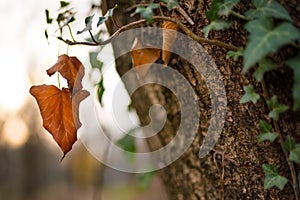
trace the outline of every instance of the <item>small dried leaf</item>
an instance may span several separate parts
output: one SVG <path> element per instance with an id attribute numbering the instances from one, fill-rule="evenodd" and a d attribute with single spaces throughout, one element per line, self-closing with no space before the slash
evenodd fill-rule
<path id="1" fill-rule="evenodd" d="M 43 125 L 45 129 L 51 133 L 54 139 L 60 147 L 64 154 L 64 156 L 72 149 L 72 145 L 76 142 L 77 138 L 77 129 L 80 128 L 81 124 L 79 120 L 79 115 L 78 111 L 80 102 L 90 94 L 83 90 L 75 94 L 72 99 L 70 89 L 64 88 L 61 90 L 55 86 L 51 85 L 41 85 L 39 86 L 31 86 L 30 92 L 35 98 L 38 104 L 43 121 Z"/>
<path id="2" fill-rule="evenodd" d="M 172 50 L 174 42 L 175 42 L 177 36 L 177 32 L 174 32 L 178 30 L 178 28 L 177 24 L 169 21 L 165 21 L 162 26 L 164 30 L 163 31 L 163 44 L 162 59 L 164 62 L 164 66 L 167 66 L 170 60 L 171 56 L 172 53 L 168 50 Z M 169 31 L 172 30 L 174 31 Z"/>
<path id="3" fill-rule="evenodd" d="M 74 94 L 71 99 L 72 103 L 72 107 L 74 118 L 74 122 L 77 129 L 77 130 L 81 127 L 81 123 L 79 119 L 79 105 L 81 101 L 82 101 L 89 96 L 89 92 L 85 90 L 81 90 Z"/>
<path id="4" fill-rule="evenodd" d="M 47 74 L 50 76 L 54 74 L 55 72 L 59 72 L 65 79 L 67 79 L 69 89 L 73 95 L 75 93 L 82 89 L 82 85 L 81 82 L 84 75 L 84 68 L 81 62 L 75 57 L 69 57 L 68 55 L 62 54 L 64 55 L 59 56 L 58 60 L 55 65 L 54 65 L 49 69 L 47 70 Z"/>
<path id="5" fill-rule="evenodd" d="M 158 49 L 152 48 L 148 46 L 143 46 L 138 38 L 135 38 L 131 52 L 132 57 L 133 67 L 135 67 L 140 79 L 143 79 L 150 67 L 160 56 L 160 51 L 162 50 Z M 143 66 L 142 68 L 138 68 L 141 66 Z"/>
<path id="6" fill-rule="evenodd" d="M 72 145 L 77 141 L 77 131 L 81 126 L 79 118 L 79 103 L 89 95 L 89 91 L 82 90 L 81 82 L 84 75 L 84 68 L 80 61 L 75 57 L 70 57 L 66 55 L 60 55 L 57 62 L 54 66 L 47 70 L 48 75 L 50 76 L 56 72 L 60 72 L 63 77 L 67 79 L 69 88 L 64 88 L 61 90 L 55 86 L 51 85 L 45 85 L 33 86 L 30 88 L 30 92 L 35 98 L 38 104 L 43 121 L 44 128 L 50 132 L 56 142 L 60 147 L 64 154 L 62 160 L 68 152 L 72 149 Z"/>

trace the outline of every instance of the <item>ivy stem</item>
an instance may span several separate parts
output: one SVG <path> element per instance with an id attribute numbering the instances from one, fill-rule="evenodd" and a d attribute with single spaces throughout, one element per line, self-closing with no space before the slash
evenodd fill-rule
<path id="1" fill-rule="evenodd" d="M 159 9 L 161 16 L 164 16 L 164 14 L 162 10 L 163 3 L 161 1 L 159 4 Z"/>
<path id="2" fill-rule="evenodd" d="M 69 30 L 70 35 L 73 41 L 75 41 L 71 28 L 69 24 L 67 26 Z"/>
<path id="3" fill-rule="evenodd" d="M 296 199 L 296 200 L 300 200 L 300 196 L 298 183 L 296 171 L 293 162 L 289 158 L 288 152 L 285 150 L 284 145 L 285 142 L 279 127 L 278 122 L 273 119 L 272 119 L 274 126 L 276 132 L 278 136 L 280 145 L 282 150 L 284 153 L 286 160 L 288 164 L 292 179 L 292 185 Z M 265 82 L 264 79 L 261 82 L 264 95 L 266 99 L 270 99 L 269 93 Z"/>
<path id="4" fill-rule="evenodd" d="M 212 40 L 205 38 L 199 36 L 195 34 L 187 27 L 184 24 L 177 20 L 178 19 L 162 16 L 153 16 L 153 19 L 156 20 L 166 21 L 170 21 L 177 24 L 179 28 L 189 36 L 189 37 L 202 44 L 208 44 L 217 46 L 230 50 L 235 51 L 239 50 L 237 49 L 239 48 L 233 45 L 229 44 L 216 40 Z M 146 23 L 146 19 L 140 19 L 142 20 L 135 21 L 121 27 L 109 38 L 107 40 L 100 42 L 96 41 L 92 36 L 93 42 L 75 42 L 68 40 L 66 40 L 61 37 L 56 37 L 60 40 L 70 45 L 81 45 L 96 46 L 100 46 L 105 45 L 109 43 L 119 34 L 135 26 Z"/>
<path id="5" fill-rule="evenodd" d="M 70 45 L 67 45 L 66 53 L 68 56 L 69 50 Z"/>
<path id="6" fill-rule="evenodd" d="M 236 17 L 243 20 L 247 20 L 245 16 L 241 15 L 241 14 L 231 10 L 230 13 L 231 14 Z"/>
<path id="7" fill-rule="evenodd" d="M 92 30 L 88 30 L 89 33 L 93 42 L 96 43 L 98 43 L 95 39 L 91 31 Z M 70 43 L 69 45 L 71 45 Z"/>
<path id="8" fill-rule="evenodd" d="M 121 28 L 118 24 L 113 16 L 111 18 L 114 25 L 119 29 Z"/>
<path id="9" fill-rule="evenodd" d="M 194 25 L 194 22 L 184 10 L 185 9 L 183 9 L 178 5 L 173 8 L 173 9 L 180 13 L 191 25 Z M 136 8 L 140 6 L 144 6 L 145 7 L 149 5 L 148 3 L 143 3 L 141 4 L 136 4 L 126 9 L 125 12 L 129 12 Z M 161 10 L 161 6 L 166 7 L 167 9 L 167 4 L 166 4 L 162 2 L 159 3 L 160 7 L 159 7 Z"/>
<path id="10" fill-rule="evenodd" d="M 57 73 L 57 77 L 58 83 L 59 88 L 61 89 L 60 77 L 59 73 Z"/>

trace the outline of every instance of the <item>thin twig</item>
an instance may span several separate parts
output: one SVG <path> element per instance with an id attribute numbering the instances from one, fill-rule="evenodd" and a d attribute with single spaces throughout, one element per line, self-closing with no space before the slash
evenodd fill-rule
<path id="1" fill-rule="evenodd" d="M 162 10 L 163 3 L 161 1 L 159 4 L 159 9 L 161 16 L 164 16 L 164 14 Z"/>
<path id="2" fill-rule="evenodd" d="M 67 26 L 69 30 L 70 35 L 73 41 L 75 41 L 71 28 L 69 24 Z"/>
<path id="3" fill-rule="evenodd" d="M 191 25 L 194 25 L 194 22 L 184 10 L 185 9 L 183 9 L 178 5 L 174 7 L 174 11 L 175 10 L 181 14 Z M 145 7 L 149 5 L 148 3 L 144 3 L 140 4 L 137 4 L 130 7 L 126 9 L 125 8 L 125 12 L 130 12 L 134 9 L 135 9 L 140 6 L 141 6 Z M 161 2 L 160 1 L 159 5 L 164 7 L 168 7 L 167 6 L 165 3 Z"/>
<path id="4" fill-rule="evenodd" d="M 170 21 L 177 24 L 180 29 L 184 32 L 190 37 L 196 41 L 202 44 L 208 44 L 218 46 L 229 50 L 236 51 L 239 49 L 236 46 L 229 44 L 216 40 L 212 40 L 201 37 L 195 34 L 187 27 L 179 21 L 173 18 L 162 16 L 153 16 L 154 21 L 155 20 L 161 20 Z M 123 26 L 114 33 L 111 37 L 106 40 L 101 42 L 95 41 L 93 39 L 93 43 L 89 42 L 73 42 L 69 40 L 66 40 L 61 37 L 58 37 L 58 39 L 70 45 L 79 45 L 98 46 L 105 45 L 111 42 L 118 34 L 136 26 L 147 22 L 146 21 L 145 19 L 140 19 L 142 20 L 135 21 L 126 25 Z"/>
<path id="5" fill-rule="evenodd" d="M 88 30 L 89 33 L 93 42 L 96 43 L 98 43 L 95 39 L 91 31 L 92 30 Z"/>
<path id="6" fill-rule="evenodd" d="M 222 199 L 224 199 L 225 195 L 224 181 L 225 177 L 225 152 L 217 151 L 219 150 L 211 149 L 214 151 L 213 158 L 215 164 L 219 173 L 220 173 L 220 172 L 216 159 L 216 154 L 222 155 L 221 156 L 222 160 L 221 162 L 221 166 L 222 170 L 220 176 L 221 181 L 222 195 Z"/>
<path id="7" fill-rule="evenodd" d="M 114 17 L 112 16 L 111 18 L 113 23 L 118 29 L 121 28 L 117 23 Z"/>
<path id="8" fill-rule="evenodd" d="M 176 10 L 184 17 L 185 17 L 186 20 L 192 25 L 194 25 L 194 22 L 188 15 L 184 10 L 185 9 L 182 9 L 178 4 L 175 8 L 175 10 Z"/>
<path id="9" fill-rule="evenodd" d="M 292 185 L 296 199 L 296 200 L 300 200 L 300 196 L 298 182 L 295 168 L 293 163 L 289 158 L 289 156 L 287 152 L 284 147 L 284 139 L 280 130 L 278 123 L 274 120 L 273 121 L 274 127 L 279 139 L 279 141 L 281 148 L 284 153 L 285 157 L 289 167 L 292 179 Z M 264 80 L 261 81 L 261 82 L 264 95 L 267 99 L 270 99 L 269 93 L 266 85 Z"/>
<path id="10" fill-rule="evenodd" d="M 241 15 L 241 14 L 231 10 L 230 13 L 231 14 L 236 17 L 243 20 L 247 20 L 245 16 Z"/>
<path id="11" fill-rule="evenodd" d="M 93 42 L 82 42 L 74 41 L 74 42 L 70 40 L 66 39 L 61 38 L 63 37 L 58 36 L 57 39 L 67 44 L 72 46 L 75 45 L 79 45 L 94 46 L 99 46 L 99 45 L 98 41 L 97 43 Z"/>

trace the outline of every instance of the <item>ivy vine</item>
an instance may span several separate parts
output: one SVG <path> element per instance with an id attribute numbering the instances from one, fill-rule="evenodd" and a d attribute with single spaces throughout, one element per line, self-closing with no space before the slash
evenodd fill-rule
<path id="1" fill-rule="evenodd" d="M 280 64 L 290 67 L 294 73 L 294 82 L 292 90 L 293 100 L 293 106 L 291 109 L 295 111 L 300 108 L 300 49 L 299 45 L 300 41 L 300 31 L 294 26 L 293 21 L 286 9 L 274 0 L 252 0 L 251 8 L 243 14 L 238 13 L 235 8 L 240 2 L 240 0 L 213 0 L 210 9 L 206 12 L 206 17 L 211 23 L 202 29 L 205 38 L 196 35 L 182 23 L 176 19 L 164 16 L 154 16 L 154 10 L 164 7 L 170 10 L 177 10 L 191 25 L 195 24 L 179 5 L 177 0 L 161 0 L 159 3 L 139 4 L 127 9 L 127 11 L 133 11 L 131 16 L 139 14 L 142 19 L 120 27 L 115 22 L 113 15 L 116 6 L 108 10 L 104 16 L 99 17 L 97 24 L 97 28 L 107 20 L 111 19 L 118 28 L 117 32 L 104 42 L 99 40 L 101 31 L 94 35 L 91 33 L 94 15 L 86 17 L 85 22 L 85 27 L 76 33 L 89 32 L 90 37 L 83 42 L 77 42 L 74 38 L 69 24 L 75 21 L 75 14 L 70 7 L 70 2 L 60 1 L 60 8 L 56 20 L 60 34 L 57 38 L 69 45 L 82 45 L 99 46 L 109 43 L 115 35 L 134 26 L 144 23 L 151 23 L 155 20 L 167 20 L 176 23 L 181 30 L 200 43 L 206 43 L 219 46 L 228 49 L 226 58 L 237 61 L 240 56 L 243 60 L 243 67 L 242 71 L 244 74 L 254 70 L 253 75 L 257 82 L 261 83 L 263 90 L 267 95 L 261 95 L 255 91 L 255 87 L 251 84 L 244 86 L 244 95 L 240 100 L 240 104 L 250 102 L 255 104 L 262 98 L 268 106 L 269 110 L 268 115 L 272 123 L 260 120 L 259 124 L 260 130 L 260 134 L 258 137 L 258 144 L 267 141 L 272 142 L 278 140 L 287 159 L 292 178 L 291 182 L 295 193 L 296 199 L 300 199 L 299 189 L 300 173 L 296 174 L 294 163 L 300 164 L 300 147 L 291 136 L 284 137 L 281 133 L 278 124 L 281 114 L 289 110 L 289 106 L 283 104 L 279 102 L 275 93 L 270 98 L 264 81 L 265 74 L 271 71 L 279 68 L 279 64 L 273 61 L 271 55 L 277 52 L 282 48 L 286 46 L 291 46 L 297 50 L 297 55 L 287 60 Z M 245 21 L 244 29 L 249 33 L 246 46 L 242 47 L 238 47 L 215 40 L 209 39 L 211 30 L 222 30 L 230 28 L 233 23 L 225 19 L 230 15 Z M 266 190 L 274 186 L 282 190 L 288 182 L 287 178 L 281 175 L 276 166 L 271 164 L 261 165 L 265 175 L 264 184 L 264 189 Z M 130 152 L 135 151 L 134 141 L 129 137 L 125 137 L 117 142 L 118 144 Z M 89 56 L 92 67 L 102 70 L 103 63 L 97 58 L 98 52 L 90 52 Z M 99 102 L 102 103 L 102 97 L 105 90 L 103 83 L 103 77 L 102 75 L 97 85 Z M 47 24 L 51 25 L 54 21 L 50 14 L 49 10 L 45 10 Z M 64 39 L 62 36 L 63 30 L 67 27 L 72 40 Z M 46 28 L 44 37 L 49 38 L 48 31 Z M 150 176 L 145 176 L 147 181 Z"/>
<path id="2" fill-rule="evenodd" d="M 252 8 L 245 12 L 245 16 L 234 12 L 234 8 L 241 1 L 237 0 L 213 0 L 210 10 L 205 14 L 211 23 L 202 30 L 206 38 L 211 30 L 223 30 L 230 27 L 232 23 L 220 18 L 222 16 L 227 16 L 231 14 L 241 19 L 246 20 L 244 27 L 249 34 L 247 43 L 245 47 L 239 47 L 238 51 L 228 51 L 226 58 L 232 58 L 236 61 L 239 57 L 243 57 L 243 73 L 247 72 L 252 68 L 258 65 L 253 73 L 254 78 L 263 85 L 263 89 L 267 89 L 263 79 L 266 73 L 278 68 L 278 64 L 274 63 L 270 57 L 270 55 L 277 52 L 283 47 L 287 45 L 292 46 L 298 50 L 298 55 L 284 62 L 284 64 L 290 67 L 294 72 L 293 99 L 293 109 L 294 111 L 300 108 L 300 53 L 298 43 L 300 40 L 300 32 L 293 24 L 293 22 L 286 9 L 274 0 L 252 0 Z M 268 114 L 269 118 L 273 120 L 276 132 L 271 131 L 274 129 L 272 125 L 262 120 L 260 122 L 260 134 L 258 138 L 258 142 L 268 141 L 273 142 L 278 138 L 282 147 L 285 152 L 291 173 L 293 188 L 295 193 L 296 199 L 299 199 L 299 173 L 297 178 L 295 169 L 291 161 L 300 164 L 300 144 L 296 144 L 295 140 L 291 136 L 287 136 L 284 141 L 277 124 L 281 114 L 289 110 L 288 106 L 278 102 L 277 96 L 273 94 L 272 98 L 264 97 L 270 111 Z M 264 185 L 264 189 L 268 189 L 274 186 L 282 190 L 288 182 L 287 178 L 280 175 L 275 165 L 264 164 L 262 167 L 265 174 Z M 245 95 L 241 98 L 240 103 L 253 102 L 255 105 L 260 98 L 260 94 L 255 91 L 254 85 L 244 86 Z M 275 20 L 280 22 L 275 24 Z"/>

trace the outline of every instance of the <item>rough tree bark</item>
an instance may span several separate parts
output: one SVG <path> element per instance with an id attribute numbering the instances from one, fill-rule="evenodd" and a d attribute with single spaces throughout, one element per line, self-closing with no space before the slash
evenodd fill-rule
<path id="1" fill-rule="evenodd" d="M 243 94 L 243 86 L 252 83 L 257 89 L 262 94 L 262 86 L 254 81 L 253 77 L 241 73 L 242 61 L 235 62 L 230 59 L 226 61 L 225 57 L 227 50 L 216 46 L 203 44 L 203 46 L 213 58 L 223 77 L 227 95 L 227 107 L 226 122 L 215 149 L 225 154 L 224 161 L 222 163 L 222 155 L 213 151 L 203 159 L 198 159 L 198 151 L 207 129 L 210 117 L 210 98 L 205 84 L 200 75 L 196 73 L 188 62 L 173 54 L 171 62 L 171 67 L 179 71 L 191 84 L 198 95 L 200 110 L 200 128 L 193 143 L 181 158 L 166 168 L 159 171 L 167 189 L 170 199 L 178 200 L 187 199 L 191 200 L 202 199 L 295 199 L 291 184 L 287 184 L 283 192 L 273 188 L 264 192 L 263 185 L 264 176 L 262 168 L 263 164 L 275 164 L 279 167 L 281 174 L 292 180 L 287 162 L 278 142 L 271 144 L 267 142 L 260 144 L 256 143 L 259 132 L 259 119 L 269 121 L 267 114 L 269 110 L 262 99 L 256 105 L 250 104 L 238 104 Z M 132 95 L 132 105 L 136 110 L 143 125 L 149 123 L 148 108 L 154 103 L 159 103 L 165 106 L 168 114 L 168 121 L 157 137 L 151 138 L 149 143 L 152 150 L 165 145 L 172 139 L 178 127 L 178 108 L 176 97 L 162 87 L 156 86 L 148 86 Z M 175 16 L 196 34 L 203 37 L 202 28 L 209 23 L 205 16 L 206 11 L 210 8 L 211 0 L 180 0 L 179 4 L 189 15 L 196 24 L 191 26 L 181 15 Z M 291 88 L 292 82 L 290 69 L 282 68 L 267 75 L 266 81 L 270 94 L 277 94 L 281 102 L 291 105 L 291 91 L 285 88 Z M 237 46 L 245 46 L 247 34 L 243 29 L 244 21 L 231 16 L 234 25 L 226 31 L 212 31 L 208 38 L 219 40 Z M 125 9 L 138 2 L 126 0 L 102 0 L 102 7 L 103 13 L 117 3 L 119 7 L 114 15 L 118 25 L 124 25 L 135 20 Z M 284 114 L 279 124 L 283 135 L 290 133 L 299 141 L 299 123 L 294 113 Z M 299 20 L 300 5 L 295 1 L 281 0 L 280 2 L 290 13 L 299 29 Z M 131 68 L 131 56 L 124 56 L 116 60 L 117 72 L 122 75 Z M 293 50 L 287 49 L 274 59 L 280 60 L 294 54 Z M 243 1 L 236 9 L 243 14 L 249 6 L 249 1 Z M 109 20 L 107 24 L 110 35 L 118 28 Z M 117 49 L 123 44 L 114 44 L 112 48 Z M 131 38 L 123 43 L 132 42 Z M 222 179 L 223 169 L 225 174 Z"/>

